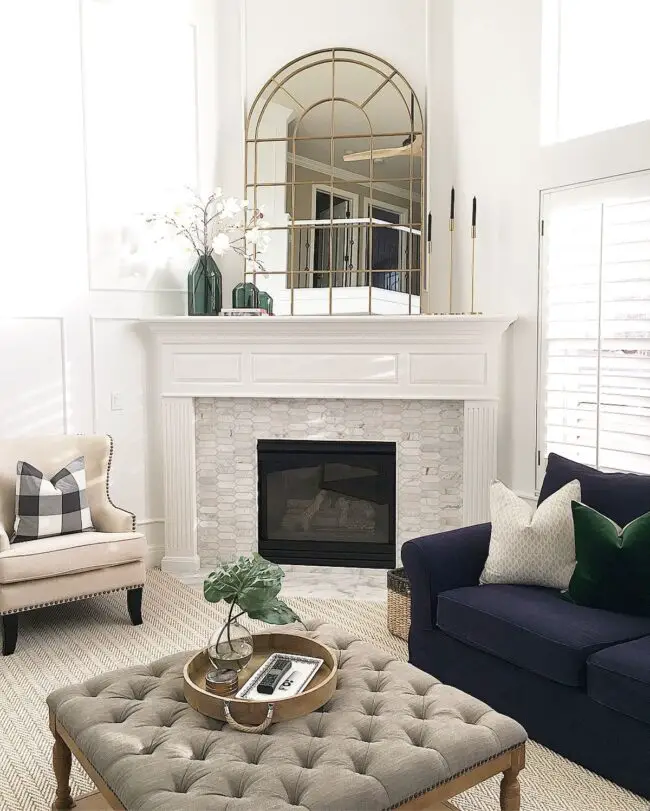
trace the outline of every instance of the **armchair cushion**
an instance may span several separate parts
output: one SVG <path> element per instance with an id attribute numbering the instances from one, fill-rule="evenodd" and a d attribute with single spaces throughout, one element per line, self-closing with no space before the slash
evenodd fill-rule
<path id="1" fill-rule="evenodd" d="M 142 561 L 146 554 L 146 542 L 143 535 L 135 532 L 113 533 L 104 533 L 91 531 L 34 540 L 28 543 L 16 544 L 0 553 L 0 585 L 46 578 L 115 566 L 135 561 Z"/>
<path id="2" fill-rule="evenodd" d="M 25 461 L 19 461 L 17 465 L 16 494 L 16 509 L 15 532 L 11 540 L 12 544 L 43 538 L 87 531 L 93 529 L 87 499 L 84 457 L 78 457 L 67 464 L 49 479 L 37 468 Z"/>

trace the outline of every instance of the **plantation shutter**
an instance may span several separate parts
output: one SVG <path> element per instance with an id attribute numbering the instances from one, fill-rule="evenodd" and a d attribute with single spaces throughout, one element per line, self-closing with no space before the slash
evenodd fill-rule
<path id="1" fill-rule="evenodd" d="M 650 176 L 646 172 L 630 180 L 612 181 L 545 195 L 542 273 L 541 344 L 538 460 L 541 474 L 547 454 L 551 451 L 602 469 L 650 473 Z"/>

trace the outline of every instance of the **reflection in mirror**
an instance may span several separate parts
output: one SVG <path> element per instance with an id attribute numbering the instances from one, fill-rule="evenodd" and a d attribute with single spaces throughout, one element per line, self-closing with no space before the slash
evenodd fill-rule
<path id="1" fill-rule="evenodd" d="M 273 296 L 275 314 L 419 313 L 424 274 L 423 224 L 424 218 L 424 134 L 421 107 L 408 82 L 392 66 L 377 57 L 348 49 L 339 48 L 313 53 L 286 65 L 260 92 L 249 113 L 246 137 L 246 195 L 254 207 L 261 208 L 272 232 L 270 247 L 261 259 L 263 271 L 253 265 L 245 270 L 246 278 Z"/>

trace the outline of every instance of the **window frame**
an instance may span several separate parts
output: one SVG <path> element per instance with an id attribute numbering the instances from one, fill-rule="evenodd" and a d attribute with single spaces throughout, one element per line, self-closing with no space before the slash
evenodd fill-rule
<path id="1" fill-rule="evenodd" d="M 546 188 L 539 191 L 538 266 L 537 340 L 537 384 L 535 404 L 536 411 L 535 420 L 536 428 L 535 451 L 535 494 L 539 495 L 546 469 L 545 414 L 545 374 L 547 358 L 545 343 L 545 322 L 544 315 L 547 293 L 546 274 L 549 252 L 549 246 L 547 228 L 552 195 L 558 193 L 575 191 L 577 196 L 581 190 L 593 190 L 595 196 L 597 189 L 611 184 L 628 182 L 632 185 L 645 179 L 648 184 L 648 194 L 650 198 L 650 169 L 642 169 L 581 182 Z M 600 293 L 598 302 L 599 314 L 602 307 L 602 260 L 601 258 Z M 601 205 L 607 205 L 601 194 Z M 600 401 L 600 390 L 596 395 Z"/>

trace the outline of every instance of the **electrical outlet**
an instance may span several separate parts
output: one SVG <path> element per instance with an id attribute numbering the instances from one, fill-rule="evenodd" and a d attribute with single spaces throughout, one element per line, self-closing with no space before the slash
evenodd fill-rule
<path id="1" fill-rule="evenodd" d="M 122 392 L 111 392 L 111 411 L 124 411 Z"/>

